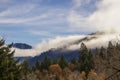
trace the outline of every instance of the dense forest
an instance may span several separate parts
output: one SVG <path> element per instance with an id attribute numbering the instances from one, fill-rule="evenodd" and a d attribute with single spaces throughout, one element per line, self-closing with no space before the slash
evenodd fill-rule
<path id="1" fill-rule="evenodd" d="M 71 59 L 72 60 L 68 62 L 62 54 L 60 58 L 61 59 L 57 59 L 51 60 L 48 56 L 44 57 L 44 60 L 42 61 L 36 61 L 36 62 L 35 66 L 30 66 L 27 60 L 27 58 L 23 63 L 19 63 L 19 60 L 15 60 L 14 57 L 14 53 L 16 52 L 11 50 L 13 44 L 7 45 L 5 44 L 5 40 L 1 40 L 0 43 L 0 80 L 120 80 L 120 44 L 118 43 L 113 44 L 112 42 L 109 42 L 107 48 L 102 47 L 98 49 L 97 47 L 94 51 L 88 49 L 86 45 L 83 43 L 81 43 L 80 49 L 78 55 L 79 53 L 78 59 L 75 58 Z"/>

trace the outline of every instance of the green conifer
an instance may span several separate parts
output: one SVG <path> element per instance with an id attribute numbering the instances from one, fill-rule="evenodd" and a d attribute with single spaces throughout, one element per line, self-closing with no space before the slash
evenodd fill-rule
<path id="1" fill-rule="evenodd" d="M 5 46 L 5 41 L 4 40 L 0 40 L 0 80 L 19 80 L 21 77 L 21 67 L 19 63 L 18 64 L 18 60 L 15 61 L 13 57 L 15 51 L 11 51 L 12 45 L 14 44 L 6 45 Z"/>
<path id="2" fill-rule="evenodd" d="M 106 56 L 111 57 L 114 51 L 114 47 L 111 41 L 108 43 L 107 54 L 108 55 Z"/>
<path id="3" fill-rule="evenodd" d="M 41 70 L 45 70 L 43 69 L 48 70 L 50 65 L 51 65 L 51 59 L 49 57 L 45 56 L 43 61 L 41 63 Z"/>
<path id="4" fill-rule="evenodd" d="M 104 47 L 101 47 L 99 55 L 101 58 L 105 59 L 106 55 L 106 51 Z"/>
<path id="5" fill-rule="evenodd" d="M 37 70 L 40 70 L 41 69 L 41 65 L 40 61 L 36 61 L 36 62 L 35 66 Z"/>
<path id="6" fill-rule="evenodd" d="M 76 58 L 74 56 L 71 60 L 72 65 L 73 64 L 76 64 L 77 62 Z"/>
<path id="7" fill-rule="evenodd" d="M 81 73 L 83 71 L 85 71 L 86 75 L 86 77 L 89 73 L 92 68 L 93 70 L 93 62 L 92 57 L 93 57 L 90 49 L 90 51 L 89 51 L 84 43 L 82 43 L 81 46 L 79 56 L 80 69 Z"/>
<path id="8" fill-rule="evenodd" d="M 63 69 L 68 66 L 68 63 L 65 58 L 64 55 L 61 55 L 59 62 L 60 67 Z"/>
<path id="9" fill-rule="evenodd" d="M 22 69 L 25 80 L 28 80 L 28 77 L 27 77 L 31 70 L 27 60 L 25 60 L 22 65 Z"/>

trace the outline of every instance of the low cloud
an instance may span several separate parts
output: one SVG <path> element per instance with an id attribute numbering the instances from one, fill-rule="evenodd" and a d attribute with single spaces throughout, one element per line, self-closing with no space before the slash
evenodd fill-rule
<path id="1" fill-rule="evenodd" d="M 49 50 L 49 49 L 56 48 L 54 49 L 62 47 L 71 43 L 84 37 L 86 35 L 79 35 L 81 36 L 77 35 L 75 35 L 73 36 L 60 37 L 56 37 L 56 38 L 43 41 L 39 44 L 33 47 L 33 49 L 23 50 L 19 49 L 15 49 L 16 51 L 15 55 L 13 56 L 35 56 L 41 54 L 41 53 Z"/>
<path id="2" fill-rule="evenodd" d="M 109 34 L 95 35 L 92 36 L 90 35 L 85 36 L 91 38 L 92 37 L 96 37 L 96 38 L 86 41 L 81 41 L 84 43 L 85 43 L 86 46 L 90 49 L 101 48 L 102 46 L 106 48 L 108 45 L 109 40 L 110 41 L 114 44 L 116 44 L 120 39 L 120 37 L 118 33 L 113 33 L 115 34 L 111 33 L 107 33 Z M 66 48 L 66 50 L 75 50 L 80 48 L 81 43 L 80 41 L 80 43 L 71 45 Z"/>
<path id="3" fill-rule="evenodd" d="M 24 50 L 18 49 L 14 49 L 16 50 L 15 55 L 16 56 L 34 56 L 39 55 L 44 52 L 49 51 L 47 50 L 54 49 L 63 48 L 65 50 L 75 50 L 80 48 L 81 42 L 77 43 L 75 43 L 82 39 L 86 37 L 92 38 L 90 37 L 97 37 L 88 41 L 81 41 L 84 42 L 89 49 L 93 49 L 97 47 L 98 48 L 102 47 L 100 46 L 107 47 L 109 41 L 113 41 L 111 42 L 116 43 L 119 39 L 120 41 L 120 37 L 119 34 L 115 33 L 116 34 L 110 34 L 94 35 L 76 35 L 72 36 L 60 37 L 56 37 L 56 38 L 44 41 L 43 41 L 37 45 L 33 47 L 33 49 Z"/>

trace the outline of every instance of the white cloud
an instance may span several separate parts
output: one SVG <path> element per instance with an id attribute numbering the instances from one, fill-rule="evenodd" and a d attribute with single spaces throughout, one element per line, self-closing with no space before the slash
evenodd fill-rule
<path id="1" fill-rule="evenodd" d="M 84 42 L 88 49 L 89 48 L 90 49 L 101 48 L 102 46 L 106 48 L 108 46 L 108 42 L 111 41 L 114 43 L 112 44 L 116 44 L 120 39 L 120 37 L 118 33 L 113 33 L 115 34 L 109 34 L 97 35 L 90 36 L 92 35 L 89 36 L 88 34 L 87 37 L 94 37 L 92 36 L 97 37 L 88 41 L 81 41 Z M 70 45 L 65 49 L 67 50 L 75 50 L 80 48 L 81 42 L 77 44 Z"/>
<path id="2" fill-rule="evenodd" d="M 79 31 L 86 32 L 94 31 L 96 30 L 92 30 L 94 29 L 90 27 L 89 24 L 88 20 L 88 16 L 86 16 L 87 13 L 82 10 L 81 11 L 81 6 L 85 5 L 91 2 L 89 1 L 91 0 L 73 0 L 73 6 L 71 10 L 70 10 L 68 15 L 67 16 L 67 21 L 69 25 L 70 26 L 69 31 Z"/>
<path id="3" fill-rule="evenodd" d="M 40 20 L 46 18 L 48 18 L 48 13 L 41 13 L 36 15 L 34 12 L 34 9 L 37 8 L 36 5 L 32 4 L 23 4 L 22 6 L 20 5 L 14 5 L 8 8 L 0 13 L 0 23 L 3 24 L 22 24 L 20 23 L 25 24 L 27 24 L 32 22 L 36 20 Z"/>
<path id="4" fill-rule="evenodd" d="M 43 36 L 48 37 L 54 36 L 53 35 L 53 34 L 47 31 L 42 31 L 30 30 L 31 31 L 27 31 L 35 35 Z"/>
<path id="5" fill-rule="evenodd" d="M 113 30 L 113 29 L 118 31 L 120 28 L 120 12 L 119 8 L 120 2 L 119 0 L 101 0 L 98 2 L 96 4 L 97 9 L 93 12 L 90 14 L 86 16 L 82 13 L 85 13 L 81 11 L 77 11 L 81 8 L 81 5 L 85 5 L 85 3 L 90 3 L 91 0 L 73 0 L 73 4 L 72 8 L 67 10 L 61 9 L 50 9 L 48 8 L 42 9 L 41 6 L 39 6 L 35 4 L 27 4 L 20 6 L 22 5 L 15 5 L 11 6 L 6 10 L 0 13 L 0 24 L 19 24 L 34 25 L 36 26 L 41 25 L 51 25 L 58 24 L 56 25 L 63 24 L 69 24 L 70 28 L 69 26 L 68 30 L 75 30 L 84 32 L 90 31 L 88 32 L 103 30 Z M 6 0 L 8 1 L 10 0 Z M 95 5 L 94 3 L 93 5 Z"/>
<path id="6" fill-rule="evenodd" d="M 13 17 L 22 16 L 31 12 L 36 6 L 32 4 L 23 4 L 25 5 L 20 6 L 22 5 L 14 5 L 9 8 L 5 10 L 0 13 L 0 17 Z"/>
<path id="7" fill-rule="evenodd" d="M 90 16 L 88 19 L 92 27 L 97 29 L 98 30 L 119 30 L 120 28 L 120 0 L 102 0 L 97 6 L 97 10 L 91 15 Z"/>
<path id="8" fill-rule="evenodd" d="M 90 3 L 90 0 L 73 0 L 73 9 L 77 9 L 80 8 L 83 4 L 87 4 Z"/>
<path id="9" fill-rule="evenodd" d="M 23 4 L 22 6 L 18 4 L 19 5 L 15 5 L 8 7 L 5 11 L 4 9 L 1 13 L 0 11 L 0 24 L 21 24 L 33 26 L 34 25 L 36 26 L 47 25 L 60 24 L 65 22 L 65 16 L 67 12 L 66 10 L 62 9 L 53 9 L 42 7 L 41 9 L 41 6 L 36 4 L 34 4 L 30 3 L 32 4 L 25 3 L 27 4 Z"/>
<path id="10" fill-rule="evenodd" d="M 69 28 L 70 31 L 74 30 L 75 32 L 75 30 L 82 31 L 87 31 L 85 32 L 93 30 L 91 28 L 91 27 L 88 26 L 87 18 L 81 15 L 75 11 L 71 11 L 68 16 L 67 18 L 68 24 L 69 22 L 70 30 Z M 87 28 L 87 29 L 86 30 L 86 28 Z"/>
<path id="11" fill-rule="evenodd" d="M 15 48 L 13 48 L 11 49 L 16 51 L 15 52 L 14 56 L 17 57 L 21 57 L 30 56 L 34 56 L 38 54 L 37 50 L 35 49 L 31 49 L 23 50 Z"/>
<path id="12" fill-rule="evenodd" d="M 87 46 L 87 47 L 92 49 L 93 48 L 97 48 L 95 47 L 100 48 L 101 46 L 106 47 L 107 47 L 109 41 L 116 42 L 117 42 L 117 39 L 120 39 L 119 34 L 115 33 L 116 34 L 107 34 L 99 36 L 98 39 L 94 39 L 90 41 L 86 42 L 85 42 Z"/>
<path id="13" fill-rule="evenodd" d="M 19 17 L 13 18 L 1 18 L 0 21 L 1 24 L 34 24 L 32 23 L 36 24 L 35 20 L 36 21 L 37 20 L 41 21 L 43 21 L 41 20 L 45 18 L 49 16 L 46 14 L 42 14 L 40 15 L 31 17 L 23 18 Z M 39 22 L 39 23 L 40 23 L 41 22 Z M 38 21 L 37 21 L 37 22 L 38 22 Z"/>
<path id="14" fill-rule="evenodd" d="M 119 10 L 120 6 L 120 0 L 101 0 L 97 2 L 95 2 L 97 3 L 92 5 L 96 5 L 96 7 L 97 9 L 93 12 L 87 16 L 82 15 L 79 11 L 73 10 L 71 10 L 69 16 L 68 14 L 67 20 L 70 26 L 73 26 L 71 27 L 70 28 L 77 30 L 79 29 L 79 31 L 104 31 L 102 30 L 106 31 L 110 31 L 110 32 L 114 30 L 115 31 L 119 32 L 120 26 L 120 8 Z M 74 5 L 78 5 L 77 3 Z M 80 4 L 79 5 L 80 7 Z"/>
<path id="15" fill-rule="evenodd" d="M 80 7 L 82 2 L 82 0 L 73 0 L 74 5 L 73 3 L 73 5 L 75 9 Z"/>
<path id="16" fill-rule="evenodd" d="M 19 49 L 15 49 L 16 51 L 15 55 L 13 56 L 35 56 L 41 54 L 41 53 L 49 50 L 50 49 L 55 48 L 59 48 L 63 46 L 68 45 L 71 43 L 84 37 L 84 35 L 79 35 L 81 36 L 77 35 L 73 35 L 75 36 L 60 37 L 57 37 L 53 39 L 47 40 L 42 41 L 41 43 L 33 47 L 33 49 L 23 50 Z"/>

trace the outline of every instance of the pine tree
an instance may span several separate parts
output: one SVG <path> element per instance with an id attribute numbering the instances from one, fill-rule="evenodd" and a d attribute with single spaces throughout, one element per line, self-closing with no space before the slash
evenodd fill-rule
<path id="1" fill-rule="evenodd" d="M 118 50 L 120 50 L 120 44 L 118 43 L 116 43 L 116 47 L 114 47 Z"/>
<path id="2" fill-rule="evenodd" d="M 30 68 L 27 60 L 25 60 L 22 65 L 22 69 L 24 76 L 25 80 L 29 80 L 28 79 L 27 75 L 30 73 L 31 69 Z"/>
<path id="3" fill-rule="evenodd" d="M 89 73 L 92 68 L 93 70 L 93 65 L 94 67 L 92 59 L 92 55 L 91 51 L 89 51 L 84 43 L 82 43 L 81 46 L 79 56 L 80 70 L 80 72 L 85 71 L 86 75 L 86 78 Z"/>
<path id="4" fill-rule="evenodd" d="M 59 59 L 55 58 L 52 63 L 53 64 L 59 64 Z"/>
<path id="5" fill-rule="evenodd" d="M 101 47 L 99 56 L 104 59 L 105 59 L 106 55 L 106 51 L 104 47 Z"/>
<path id="6" fill-rule="evenodd" d="M 61 55 L 59 62 L 60 67 L 63 69 L 68 66 L 68 64 L 64 56 L 65 55 Z"/>
<path id="7" fill-rule="evenodd" d="M 40 61 L 36 61 L 36 62 L 35 66 L 37 70 L 40 70 L 41 69 L 41 65 Z"/>
<path id="8" fill-rule="evenodd" d="M 71 60 L 72 65 L 73 64 L 76 64 L 77 62 L 77 61 L 74 56 Z"/>
<path id="9" fill-rule="evenodd" d="M 95 57 L 98 57 L 99 55 L 99 51 L 97 47 L 95 50 Z"/>
<path id="10" fill-rule="evenodd" d="M 89 61 L 89 67 L 90 71 L 92 69 L 94 69 L 94 64 L 92 51 L 90 49 L 89 51 L 88 59 Z"/>
<path id="11" fill-rule="evenodd" d="M 21 67 L 18 63 L 18 60 L 15 61 L 13 57 L 15 51 L 11 51 L 11 48 L 13 44 L 7 45 L 5 45 L 5 41 L 4 40 L 0 40 L 0 80 L 19 80 L 21 77 Z"/>
<path id="12" fill-rule="evenodd" d="M 80 64 L 84 63 L 82 62 L 85 61 L 85 57 L 86 58 L 88 54 L 88 50 L 84 43 L 81 43 L 81 46 L 79 56 L 79 60 L 78 60 Z"/>
<path id="13" fill-rule="evenodd" d="M 43 61 L 41 63 L 41 70 L 45 70 L 43 69 L 48 70 L 50 65 L 51 65 L 51 59 L 49 57 L 45 56 Z"/>
<path id="14" fill-rule="evenodd" d="M 114 52 L 114 47 L 111 41 L 108 43 L 107 54 L 108 55 L 106 56 L 111 57 L 113 52 Z"/>

